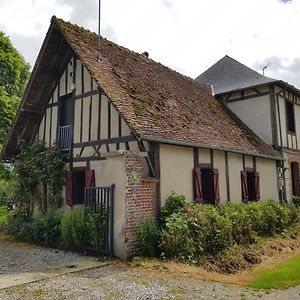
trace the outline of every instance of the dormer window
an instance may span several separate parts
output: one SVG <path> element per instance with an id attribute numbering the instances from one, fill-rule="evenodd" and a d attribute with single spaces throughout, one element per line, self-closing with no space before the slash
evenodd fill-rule
<path id="1" fill-rule="evenodd" d="M 294 109 L 294 105 L 293 103 L 289 101 L 285 101 L 286 110 L 287 128 L 288 132 L 293 133 L 295 133 L 295 124 Z"/>

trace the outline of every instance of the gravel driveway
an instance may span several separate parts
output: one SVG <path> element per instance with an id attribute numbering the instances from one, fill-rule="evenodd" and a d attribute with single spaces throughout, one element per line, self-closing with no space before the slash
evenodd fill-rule
<path id="1" fill-rule="evenodd" d="M 26 272 L 38 269 L 43 269 L 49 267 L 59 266 L 64 265 L 71 265 L 77 262 L 89 259 L 86 256 L 80 255 L 76 253 L 40 247 L 22 243 L 15 243 L 6 239 L 4 240 L 0 240 L 0 274 L 10 274 L 17 273 Z"/>
<path id="2" fill-rule="evenodd" d="M 111 262 L 111 264 L 98 268 L 72 273 L 67 273 L 56 277 L 16 286 L 4 289 L 0 289 L 0 299 L 5 300 L 22 299 L 26 300 L 33 299 L 74 299 L 72 300 L 80 299 L 84 300 L 95 299 L 188 299 L 237 299 L 242 300 L 249 299 L 300 299 L 300 286 L 280 291 L 256 291 L 249 289 L 221 283 L 212 282 L 208 282 L 201 280 L 191 281 L 181 278 L 179 274 L 173 274 L 169 276 L 154 277 L 153 273 L 150 277 L 150 272 L 121 263 Z M 44 268 L 61 264 L 75 264 L 88 258 L 73 253 L 42 248 L 31 246 L 26 247 L 6 241 L 0 241 L 0 271 L 2 275 Z"/>

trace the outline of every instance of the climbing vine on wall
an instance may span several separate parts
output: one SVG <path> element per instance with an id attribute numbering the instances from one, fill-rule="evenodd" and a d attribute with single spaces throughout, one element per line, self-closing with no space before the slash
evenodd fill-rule
<path id="1" fill-rule="evenodd" d="M 26 209 L 30 213 L 32 213 L 34 203 L 38 203 L 42 211 L 54 210 L 60 207 L 62 202 L 62 189 L 64 182 L 64 165 L 63 154 L 57 147 L 45 148 L 43 142 L 37 141 L 29 145 L 28 143 L 21 141 L 19 145 L 21 150 L 20 154 L 15 161 L 14 169 L 16 188 L 16 197 L 20 206 Z"/>

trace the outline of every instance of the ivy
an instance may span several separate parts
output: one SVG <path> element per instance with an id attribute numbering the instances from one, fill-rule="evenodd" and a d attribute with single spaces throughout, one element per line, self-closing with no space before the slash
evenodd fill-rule
<path id="1" fill-rule="evenodd" d="M 14 173 L 16 188 L 16 197 L 20 206 L 26 209 L 31 215 L 34 203 L 38 202 L 42 211 L 54 210 L 60 207 L 62 203 L 62 189 L 64 182 L 64 163 L 62 151 L 55 146 L 46 149 L 41 141 L 36 141 L 31 144 L 21 141 L 19 144 L 21 151 L 14 164 Z"/>

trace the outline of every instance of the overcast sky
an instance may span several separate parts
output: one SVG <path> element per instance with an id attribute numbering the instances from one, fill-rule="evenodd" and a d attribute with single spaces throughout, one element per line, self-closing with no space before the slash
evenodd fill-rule
<path id="1" fill-rule="evenodd" d="M 101 0 L 101 32 L 103 36 L 119 44 L 137 52 L 148 51 L 151 58 L 184 74 L 194 78 L 200 74 L 226 54 L 260 72 L 263 66 L 268 65 L 265 75 L 273 78 L 285 80 L 300 88 L 300 40 L 299 36 L 300 22 L 300 0 L 152 0 Z M 0 0 L 0 30 L 6 33 L 27 61 L 33 65 L 50 23 L 51 16 L 54 15 L 87 28 L 93 31 L 97 31 L 98 9 L 98 0 Z"/>

